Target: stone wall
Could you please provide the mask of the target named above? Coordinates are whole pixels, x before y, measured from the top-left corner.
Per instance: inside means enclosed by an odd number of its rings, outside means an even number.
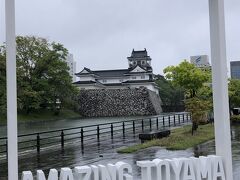
[[[156,115],[162,113],[161,102],[160,97],[155,93],[151,91],[146,88],[137,88],[135,89],[105,89],[85,90],[81,90],[79,96],[79,107],[80,105],[79,111],[82,116],[89,117],[102,117],[121,116]]]

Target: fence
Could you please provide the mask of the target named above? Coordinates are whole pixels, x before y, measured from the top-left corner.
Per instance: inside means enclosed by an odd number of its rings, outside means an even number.
[[[84,148],[84,144],[91,141],[95,141],[99,142],[107,136],[109,138],[114,138],[120,135],[124,137],[128,133],[130,132],[134,134],[139,133],[145,131],[157,130],[161,128],[167,127],[178,126],[191,121],[191,117],[190,113],[184,113],[180,113],[164,115],[161,115],[149,118],[141,119],[130,120],[118,122],[106,123],[101,124],[78,127],[68,128],[49,131],[37,132],[39,133],[23,134],[18,136],[18,148],[19,152],[24,152],[35,151],[38,153],[46,149],[59,147],[64,148],[67,143],[74,143],[78,142],[81,143],[81,147]],[[0,137],[0,155],[3,156],[7,154],[7,137]]]

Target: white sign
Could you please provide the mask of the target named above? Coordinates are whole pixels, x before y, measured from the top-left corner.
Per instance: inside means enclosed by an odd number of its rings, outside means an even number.
[[[198,67],[210,67],[209,58],[207,55],[202,55],[198,56],[191,56],[190,59],[191,63]]]
[[[159,159],[155,159],[152,161],[137,161],[137,166],[141,167],[141,179],[144,180],[226,180],[224,168],[222,158],[218,156],[206,156],[208,157],[193,158],[195,157],[187,158],[183,158],[167,159],[163,160]],[[118,162],[115,164],[101,165],[79,166],[72,169],[68,168],[62,168],[59,174],[56,169],[51,169],[47,178],[46,177],[43,171],[39,170],[37,171],[36,178],[38,180],[133,180],[133,174],[131,165],[127,163],[122,162]],[[34,180],[33,175],[31,171],[24,171],[22,174],[22,180]]]

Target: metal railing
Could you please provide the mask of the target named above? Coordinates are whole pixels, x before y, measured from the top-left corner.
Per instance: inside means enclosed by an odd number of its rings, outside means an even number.
[[[38,153],[47,149],[59,147],[64,148],[66,144],[79,142],[84,149],[84,144],[90,141],[95,141],[99,142],[105,138],[105,137],[112,138],[119,136],[125,137],[126,134],[132,132],[130,133],[134,134],[142,132],[146,130],[148,131],[157,130],[164,127],[169,127],[178,126],[191,121],[191,117],[190,113],[185,112],[183,113],[171,113],[173,114],[155,116],[150,118],[130,120],[118,122],[106,123],[77,127],[61,129],[27,134],[18,135],[18,148],[19,152],[25,152],[34,151]],[[7,154],[7,137],[0,137],[0,155],[3,156]]]

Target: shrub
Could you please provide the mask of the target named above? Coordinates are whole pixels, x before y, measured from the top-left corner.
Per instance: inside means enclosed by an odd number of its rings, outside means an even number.
[[[186,110],[190,112],[191,112],[192,116],[192,121],[197,124],[204,123],[208,121],[208,114],[211,109],[211,103],[209,101],[205,100],[195,97],[193,98],[188,99],[185,101],[186,105]]]
[[[240,115],[232,115],[230,118],[231,122],[236,123],[240,123]]]

